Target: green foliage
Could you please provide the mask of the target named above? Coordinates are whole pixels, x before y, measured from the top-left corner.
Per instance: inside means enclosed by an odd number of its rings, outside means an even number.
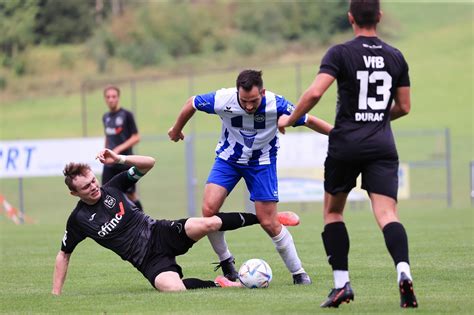
[[[38,12],[35,23],[35,32],[38,42],[48,44],[77,43],[84,42],[90,36],[95,25],[94,14],[94,7],[95,1],[91,0],[81,1],[42,0],[41,0],[38,5]]]
[[[191,56],[207,55],[211,56],[227,51],[245,56],[249,56],[255,53],[259,47],[266,45],[280,45],[285,42],[301,40],[307,34],[316,34],[314,41],[318,43],[323,42],[334,33],[348,27],[347,23],[342,24],[338,22],[346,9],[346,1],[326,2],[311,2],[303,1],[289,2],[277,1],[270,4],[257,1],[144,1],[126,5],[119,0],[114,1],[122,3],[122,11],[111,14],[113,5],[111,1],[102,1],[103,7],[97,6],[95,0],[76,1],[46,0],[0,0],[0,26],[4,31],[0,36],[0,54],[10,58],[31,44],[56,45],[66,43],[86,43],[89,54],[95,61],[99,73],[106,73],[109,58],[115,56],[126,60],[137,68],[158,65],[170,58],[176,59]],[[62,55],[61,67],[72,69],[72,60],[66,55]],[[27,70],[17,65],[13,72],[20,74]],[[11,60],[3,60],[2,65],[15,66]]]
[[[348,27],[348,23],[340,24],[340,17],[347,10],[345,1],[331,2],[275,2],[270,5],[258,1],[248,2],[189,3],[185,1],[179,2],[148,2],[138,6],[135,11],[129,12],[120,18],[114,18],[110,24],[108,29],[113,38],[112,42],[121,57],[126,59],[137,67],[158,64],[157,56],[171,56],[175,58],[192,55],[207,54],[228,50],[232,50],[243,56],[249,56],[256,52],[258,46],[273,45],[281,41],[292,41],[300,39],[308,32],[319,32],[314,41],[320,42],[325,40],[335,33]],[[147,52],[146,49],[158,49],[158,53]],[[147,55],[142,57],[138,51]]]
[[[235,51],[241,55],[248,56],[254,54],[260,42],[260,40],[258,36],[251,33],[242,33],[232,39],[232,45]]]
[[[147,41],[142,41],[134,43],[129,43],[119,46],[117,54],[118,56],[128,60],[134,67],[139,68],[147,66],[156,66],[160,64],[163,60],[167,58],[167,52],[159,42],[158,42],[151,39]]]
[[[109,58],[115,51],[115,47],[111,46],[110,41],[110,36],[103,28],[99,28],[94,34],[88,41],[86,46],[88,54],[93,58],[96,63],[98,73],[104,73],[107,69],[107,62]]]
[[[59,62],[61,67],[64,68],[69,69],[73,69],[75,64],[75,59],[76,57],[74,53],[68,50],[62,50],[60,54],[60,58]]]
[[[27,66],[26,62],[24,58],[15,58],[13,61],[13,68],[14,72],[17,76],[21,76],[25,74],[27,70]]]
[[[0,75],[0,90],[4,90],[6,88],[7,84],[7,79],[2,75]]]
[[[291,40],[289,41],[297,40],[303,37],[305,33],[317,31],[318,35],[314,40],[322,42],[333,34],[349,27],[345,14],[347,11],[347,2],[340,0],[327,2],[313,1],[315,2],[305,1],[291,2],[279,1],[273,2],[271,6],[267,3],[259,1],[253,1],[239,2],[234,19],[238,29],[245,32],[255,34],[264,41],[269,42],[278,39]]]
[[[33,43],[34,39],[34,35],[33,31],[35,23],[35,17],[38,11],[37,0],[0,0],[0,27],[1,31],[0,36],[0,53],[8,58],[12,58],[16,56],[29,45]]]

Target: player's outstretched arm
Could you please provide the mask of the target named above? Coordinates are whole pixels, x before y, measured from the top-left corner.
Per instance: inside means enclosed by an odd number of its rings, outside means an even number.
[[[168,133],[170,140],[176,142],[184,139],[184,135],[182,132],[182,130],[191,117],[193,116],[196,110],[193,106],[193,101],[194,97],[190,97],[185,104],[182,109],[174,125],[169,129]]]
[[[117,154],[111,150],[107,149],[104,149],[98,153],[97,158],[102,163],[107,165],[116,164],[124,164],[130,166],[135,166],[141,174],[145,174],[154,167],[155,161],[153,157],[148,156],[134,155],[130,155],[126,156]]]
[[[71,254],[68,254],[62,251],[59,251],[58,255],[57,253],[53,277],[53,281],[52,294],[55,295],[60,295],[66,278],[69,261]]]
[[[334,77],[325,73],[321,73],[316,76],[316,78],[300,98],[296,107],[288,119],[282,120],[281,125],[279,120],[279,126],[280,130],[285,127],[291,126],[301,117],[310,111],[319,101],[325,92],[334,81],[335,79]]]
[[[306,120],[305,125],[306,126],[311,129],[322,134],[327,135],[329,134],[333,127],[333,125],[332,125],[324,120],[323,120],[311,115],[308,115],[308,119]]]

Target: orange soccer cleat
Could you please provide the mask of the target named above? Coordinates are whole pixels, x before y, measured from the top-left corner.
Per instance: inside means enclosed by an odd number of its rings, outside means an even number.
[[[217,286],[224,288],[231,287],[243,287],[243,285],[238,281],[232,281],[221,275],[219,276],[217,276],[214,281],[215,282]]]
[[[279,222],[283,225],[288,226],[295,226],[299,224],[300,222],[299,216],[295,213],[291,211],[286,211],[282,212],[278,212],[277,214]]]

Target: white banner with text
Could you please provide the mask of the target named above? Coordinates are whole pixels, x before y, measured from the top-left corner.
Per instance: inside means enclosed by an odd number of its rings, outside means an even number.
[[[104,139],[100,137],[95,138],[80,138],[58,139],[30,140],[0,141],[0,178],[13,178],[28,177],[51,176],[63,176],[62,171],[67,163],[72,162],[88,163],[96,175],[102,173],[102,164],[95,159],[96,155],[104,147]]]

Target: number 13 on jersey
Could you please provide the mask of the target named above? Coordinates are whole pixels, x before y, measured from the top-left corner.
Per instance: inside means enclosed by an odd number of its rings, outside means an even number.
[[[358,110],[367,110],[367,106],[374,110],[384,110],[387,108],[388,102],[390,98],[390,90],[392,86],[392,78],[388,72],[384,71],[373,71],[369,76],[369,71],[363,70],[365,71],[357,71],[357,78],[360,82],[360,89],[358,101]],[[369,84],[376,84],[376,94],[383,97],[378,102],[376,97],[368,97],[368,92]],[[383,84],[377,84],[377,81],[381,81]]]

